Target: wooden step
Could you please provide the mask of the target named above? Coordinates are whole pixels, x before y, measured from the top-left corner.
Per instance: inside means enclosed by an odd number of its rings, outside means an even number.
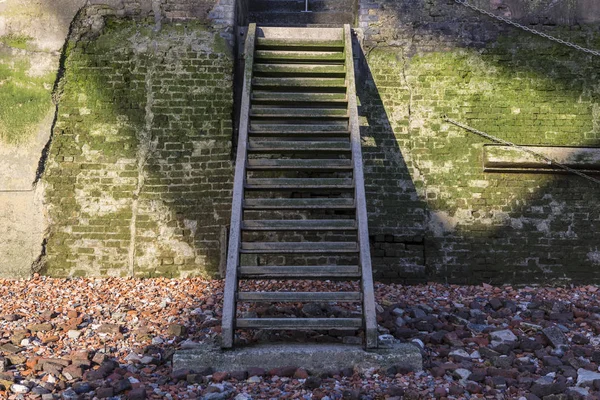
[[[239,302],[358,302],[362,300],[362,294],[359,292],[239,292],[237,298]]]
[[[302,102],[312,102],[310,103],[321,102],[347,103],[348,99],[345,93],[314,93],[292,92],[261,91],[257,90],[252,92],[252,100],[257,101],[294,102],[292,103]]]
[[[257,37],[257,48],[263,49],[266,48],[289,48],[289,47],[305,49],[322,48],[334,48],[344,49],[344,40],[316,40],[314,39],[308,40],[300,38],[271,38]]]
[[[336,133],[349,133],[348,124],[347,122],[337,122],[313,124],[283,124],[275,123],[271,124],[254,121],[250,121],[250,134],[269,133],[305,134]]]
[[[249,159],[247,163],[247,170],[317,170],[328,171],[339,170],[348,171],[353,169],[352,160],[348,159]]]
[[[317,87],[328,88],[343,88],[346,84],[345,78],[311,78],[289,77],[273,78],[275,77],[256,77],[252,79],[252,85],[258,87],[292,87],[313,88]]]
[[[267,74],[345,74],[345,65],[314,64],[255,64],[252,71]]]
[[[240,269],[240,277],[248,279],[319,279],[342,278],[360,278],[361,272],[358,266],[242,266]]]
[[[351,151],[351,144],[347,141],[276,141],[263,141],[252,139],[248,143],[248,151],[261,152],[303,152],[307,151],[316,152],[334,152],[339,151],[346,152]]]
[[[276,60],[289,61],[291,60],[296,61],[304,61],[308,62],[317,61],[338,61],[342,64],[345,59],[345,53],[342,51],[305,51],[273,50],[257,50],[255,53],[255,60],[267,60],[272,61]]]
[[[244,254],[268,254],[321,253],[356,253],[359,251],[356,243],[350,242],[242,242],[240,252]]]
[[[355,209],[354,199],[348,198],[294,198],[290,199],[248,199],[244,200],[244,209],[261,209],[265,210],[276,209],[280,210],[299,209]]]
[[[351,329],[353,330],[362,328],[363,324],[362,318],[238,318],[236,324],[237,328],[272,329],[288,329],[293,330],[298,329],[305,330],[309,329],[314,330],[345,329]]]
[[[242,230],[251,231],[285,231],[289,230],[318,231],[351,230],[356,230],[356,221],[347,219],[323,220],[315,219],[317,220],[247,220],[242,222]]]
[[[251,108],[250,116],[255,117],[265,117],[288,118],[348,118],[348,113],[347,109],[335,108],[302,108],[280,107],[267,107],[263,106],[259,107],[255,106]]]
[[[248,178],[245,185],[245,189],[271,189],[275,190],[292,189],[300,190],[303,189],[354,189],[354,184],[352,179],[344,178]]]

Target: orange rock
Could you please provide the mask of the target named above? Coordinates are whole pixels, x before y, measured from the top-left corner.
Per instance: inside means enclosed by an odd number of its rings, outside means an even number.
[[[32,357],[27,360],[26,363],[27,368],[32,369],[34,369],[38,362],[40,358],[41,357]]]

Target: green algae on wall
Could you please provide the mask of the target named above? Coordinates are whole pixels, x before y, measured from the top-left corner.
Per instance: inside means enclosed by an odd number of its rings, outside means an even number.
[[[100,34],[69,43],[56,127],[46,177],[49,187],[47,193],[52,229],[48,239],[46,273],[53,276],[92,275],[179,276],[215,274],[219,264],[221,227],[227,223],[231,189],[231,142],[232,78],[233,60],[221,45],[219,34],[199,23],[164,24],[159,32],[153,31],[154,26],[139,21],[108,18]]]
[[[32,138],[39,128],[40,123],[52,107],[51,92],[55,75],[46,73],[40,75],[33,71],[30,60],[25,54],[20,54],[12,48],[26,42],[4,41],[0,37],[0,140],[13,144],[23,143]],[[13,47],[7,47],[4,43]]]
[[[364,129],[366,177],[375,270],[378,277],[389,279],[439,279],[465,283],[492,282],[546,282],[600,280],[595,259],[600,218],[597,200],[600,196],[600,188],[572,175],[484,173],[482,166],[482,145],[490,141],[442,121],[444,115],[506,140],[520,144],[543,145],[600,146],[600,86],[597,60],[520,32],[505,33],[483,47],[436,45],[429,42],[426,51],[418,49],[423,40],[413,33],[405,46],[379,46],[368,53],[368,69],[372,77],[366,86],[362,102],[368,124]],[[578,42],[589,41],[589,33],[564,31],[559,34]]]

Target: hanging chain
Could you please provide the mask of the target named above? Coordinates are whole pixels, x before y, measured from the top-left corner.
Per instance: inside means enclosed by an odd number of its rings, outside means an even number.
[[[600,51],[598,51],[586,48],[583,47],[574,43],[563,40],[531,28],[520,24],[509,19],[492,13],[477,7],[469,3],[468,4],[468,0],[455,0],[456,3],[463,5],[473,10],[505,23],[509,24],[515,27],[558,43],[595,56],[600,56]]]
[[[595,183],[600,184],[600,180],[575,169],[569,167],[561,163],[542,154],[527,148],[494,136],[471,127],[449,118],[443,115],[442,119],[447,122],[483,137],[491,141],[515,148],[532,155],[538,159],[543,161],[549,165],[552,165],[574,174]]]

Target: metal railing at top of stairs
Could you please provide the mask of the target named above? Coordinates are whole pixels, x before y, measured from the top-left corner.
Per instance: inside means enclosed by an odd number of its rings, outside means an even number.
[[[352,156],[354,169],[356,218],[358,231],[358,238],[360,254],[360,264],[362,271],[363,311],[365,327],[365,343],[367,349],[377,348],[378,340],[372,271],[368,230],[368,220],[366,208],[366,201],[360,131],[357,106],[352,43],[352,33],[350,25],[344,24],[345,51],[346,55],[347,87],[349,118],[351,137]]]
[[[245,61],[241,108],[240,113],[239,133],[232,201],[232,209],[226,271],[223,308],[222,315],[222,348],[233,348],[235,324],[237,281],[237,272],[240,256],[241,234],[241,226],[244,188],[246,173],[246,167],[248,136],[248,129],[250,106],[251,87],[253,74],[254,54],[256,38],[256,23],[249,24],[246,40],[244,54]]]

